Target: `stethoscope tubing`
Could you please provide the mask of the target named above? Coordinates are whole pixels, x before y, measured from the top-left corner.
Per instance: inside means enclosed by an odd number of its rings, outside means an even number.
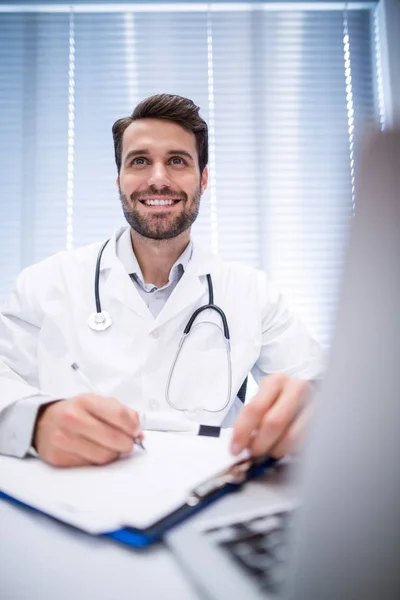
[[[206,274],[209,295],[208,304],[202,306],[195,310],[185,326],[183,334],[179,342],[177,350],[168,376],[165,395],[166,400],[169,406],[174,409],[183,412],[194,412],[184,408],[180,408],[171,401],[169,394],[172,377],[177,362],[185,342],[191,331],[197,317],[203,312],[207,310],[211,310],[218,313],[222,321],[228,365],[228,392],[226,400],[221,408],[215,409],[201,409],[207,412],[216,413],[224,410],[229,404],[231,398],[232,382],[232,371],[229,327],[225,313],[220,307],[214,304],[214,294],[211,274]],[[112,320],[108,312],[102,310],[99,286],[101,262],[103,253],[110,240],[108,239],[100,248],[96,261],[94,284],[94,293],[96,312],[90,315],[88,322],[89,327],[96,331],[103,331],[112,325]],[[209,322],[210,323],[218,327],[215,323]]]

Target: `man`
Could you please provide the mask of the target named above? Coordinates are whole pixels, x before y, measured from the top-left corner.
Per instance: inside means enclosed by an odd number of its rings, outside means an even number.
[[[278,457],[295,449],[304,429],[309,410],[304,401],[309,381],[321,373],[321,350],[283,303],[282,299],[263,273],[242,265],[230,265],[200,250],[189,238],[208,179],[208,129],[192,100],[160,93],[141,102],[130,117],[119,119],[113,126],[117,182],[124,215],[129,226],[113,235],[98,262],[100,244],[68,252],[62,252],[21,272],[0,320],[0,452],[22,457],[33,452],[54,466],[73,466],[109,463],[132,449],[135,437],[141,435],[138,411],[165,411],[209,425],[231,425],[235,419],[232,453],[248,447],[257,455],[268,451]],[[110,315],[113,325],[100,332],[87,317],[93,310],[93,280],[97,261],[101,302]],[[238,390],[251,369],[258,380],[264,375],[257,396],[239,413]],[[220,309],[202,310],[182,346],[178,345],[180,337],[193,312],[210,302],[212,292]],[[76,361],[100,393],[85,393],[70,364]],[[221,319],[221,307],[229,325],[231,353],[227,351]]]

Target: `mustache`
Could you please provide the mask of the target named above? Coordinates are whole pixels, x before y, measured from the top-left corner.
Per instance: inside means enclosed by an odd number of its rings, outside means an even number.
[[[152,195],[171,197],[185,201],[188,199],[188,195],[184,191],[179,192],[169,189],[164,189],[155,191],[155,190],[148,189],[147,191],[133,192],[130,197],[130,201],[139,201],[143,198],[154,196]]]

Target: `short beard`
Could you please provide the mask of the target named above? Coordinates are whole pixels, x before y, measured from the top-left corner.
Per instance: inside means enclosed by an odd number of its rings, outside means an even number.
[[[184,203],[183,208],[177,216],[171,222],[171,215],[162,213],[151,215],[147,218],[140,214],[136,207],[140,197],[154,194],[154,192],[142,193],[133,193],[128,201],[127,196],[119,189],[119,193],[124,215],[126,220],[131,227],[135,231],[143,237],[155,240],[163,240],[172,239],[178,236],[188,229],[194,222],[198,216],[200,203],[201,191],[199,185],[189,200],[187,194],[183,192],[173,195],[181,197],[180,202]],[[172,192],[168,190],[162,192],[158,191],[157,196],[165,195],[170,197]]]

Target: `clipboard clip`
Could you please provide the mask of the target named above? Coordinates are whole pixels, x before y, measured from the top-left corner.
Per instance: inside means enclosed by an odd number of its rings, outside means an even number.
[[[254,459],[243,459],[234,464],[226,470],[200,484],[193,490],[191,492],[186,502],[190,506],[195,506],[217,491],[223,488],[228,484],[236,485],[238,486],[246,480],[249,470],[254,464]]]

